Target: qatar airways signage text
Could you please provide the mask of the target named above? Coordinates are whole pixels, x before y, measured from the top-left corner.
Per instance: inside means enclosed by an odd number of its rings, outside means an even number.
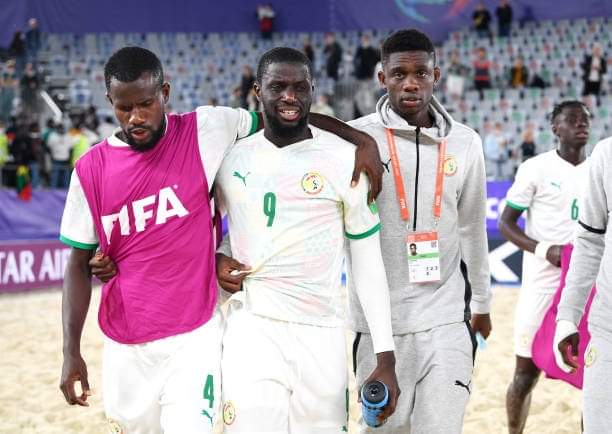
[[[51,240],[37,241],[28,240],[23,242],[17,241],[13,242],[9,241],[0,243],[0,293],[13,292],[50,287],[60,287],[63,282],[64,271],[71,248],[58,241]]]

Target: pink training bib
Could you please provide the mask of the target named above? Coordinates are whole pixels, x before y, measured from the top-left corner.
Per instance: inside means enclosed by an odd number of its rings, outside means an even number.
[[[101,328],[106,335],[117,342],[131,344],[147,342],[193,330],[209,320],[215,307],[217,294],[211,214],[207,183],[198,145],[196,116],[194,112],[181,115],[169,115],[166,133],[153,149],[145,152],[137,152],[128,147],[110,146],[106,140],[95,146],[77,162],[76,169],[93,217],[101,249],[117,263],[118,275],[103,286],[98,319]]]
[[[536,334],[532,346],[532,355],[535,365],[543,371],[548,378],[559,379],[568,383],[582,390],[584,367],[583,363],[585,351],[590,340],[590,335],[588,331],[588,316],[591,304],[596,291],[594,286],[592,290],[585,307],[585,311],[578,327],[580,339],[578,361],[579,359],[579,367],[574,373],[570,374],[563,371],[557,366],[552,348],[553,348],[554,337],[556,326],[557,309],[565,283],[566,276],[568,271],[573,245],[567,245],[563,247],[561,259],[561,275],[560,284],[555,294],[551,305],[546,313],[541,325]]]

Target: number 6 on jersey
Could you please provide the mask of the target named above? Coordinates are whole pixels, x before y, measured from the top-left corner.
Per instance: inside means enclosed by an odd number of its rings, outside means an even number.
[[[274,193],[269,192],[264,195],[263,206],[263,211],[264,215],[268,217],[267,227],[271,227],[274,221],[275,216],[276,202],[276,197]]]

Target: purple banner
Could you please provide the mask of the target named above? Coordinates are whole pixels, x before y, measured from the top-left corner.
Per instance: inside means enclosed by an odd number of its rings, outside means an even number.
[[[0,241],[13,240],[46,239],[59,239],[59,228],[66,197],[66,191],[58,190],[34,190],[32,199],[26,202],[18,198],[15,190],[0,189]]]
[[[175,32],[257,32],[258,28],[255,11],[258,4],[270,2],[276,11],[275,30],[285,32],[342,31],[380,29],[384,30],[411,27],[419,27],[437,41],[441,41],[449,32],[471,24],[471,15],[478,2],[474,0],[315,0],[308,2],[293,0],[226,0],[221,2],[194,0],[183,0],[169,7],[169,3],[156,0],[132,0],[118,4],[89,0],[57,0],[51,1],[29,0],[0,0],[0,45],[8,45],[15,30],[25,30],[28,17],[38,17],[43,32],[82,34],[108,32],[112,33]],[[561,1],[541,0],[525,1],[515,0],[511,2],[516,21],[527,14],[538,20],[602,16],[607,17],[612,15],[612,3],[608,0]],[[493,16],[498,0],[487,0],[485,4]]]
[[[498,220],[502,213],[505,206],[505,200],[506,194],[512,183],[511,181],[489,181],[487,184],[487,203],[486,207],[487,233],[489,239],[497,240],[502,238],[497,228]],[[524,227],[525,212],[523,213],[519,220],[519,226]]]
[[[27,240],[29,241],[0,242],[0,293],[13,292],[21,292],[39,288],[62,287],[64,271],[71,248],[58,241],[43,240],[39,241]]]

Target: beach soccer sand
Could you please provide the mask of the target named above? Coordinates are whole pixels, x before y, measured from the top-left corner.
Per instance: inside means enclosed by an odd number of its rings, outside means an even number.
[[[107,432],[100,389],[101,383],[102,335],[97,324],[97,308],[100,291],[95,289],[82,340],[82,354],[88,365],[90,384],[94,393],[89,399],[90,407],[85,408],[67,405],[58,387],[61,367],[61,290],[0,296],[0,373],[0,433],[83,434],[102,434]],[[464,434],[501,434],[506,432],[505,393],[512,374],[514,359],[512,352],[512,317],[519,288],[498,286],[494,290],[492,313],[494,329],[486,350],[478,352],[475,370],[474,388],[465,419]],[[565,384],[557,381],[541,379],[535,390],[525,434],[572,434],[580,432],[580,392]],[[350,432],[355,432],[355,421],[359,411],[353,389],[351,400],[351,421]]]

